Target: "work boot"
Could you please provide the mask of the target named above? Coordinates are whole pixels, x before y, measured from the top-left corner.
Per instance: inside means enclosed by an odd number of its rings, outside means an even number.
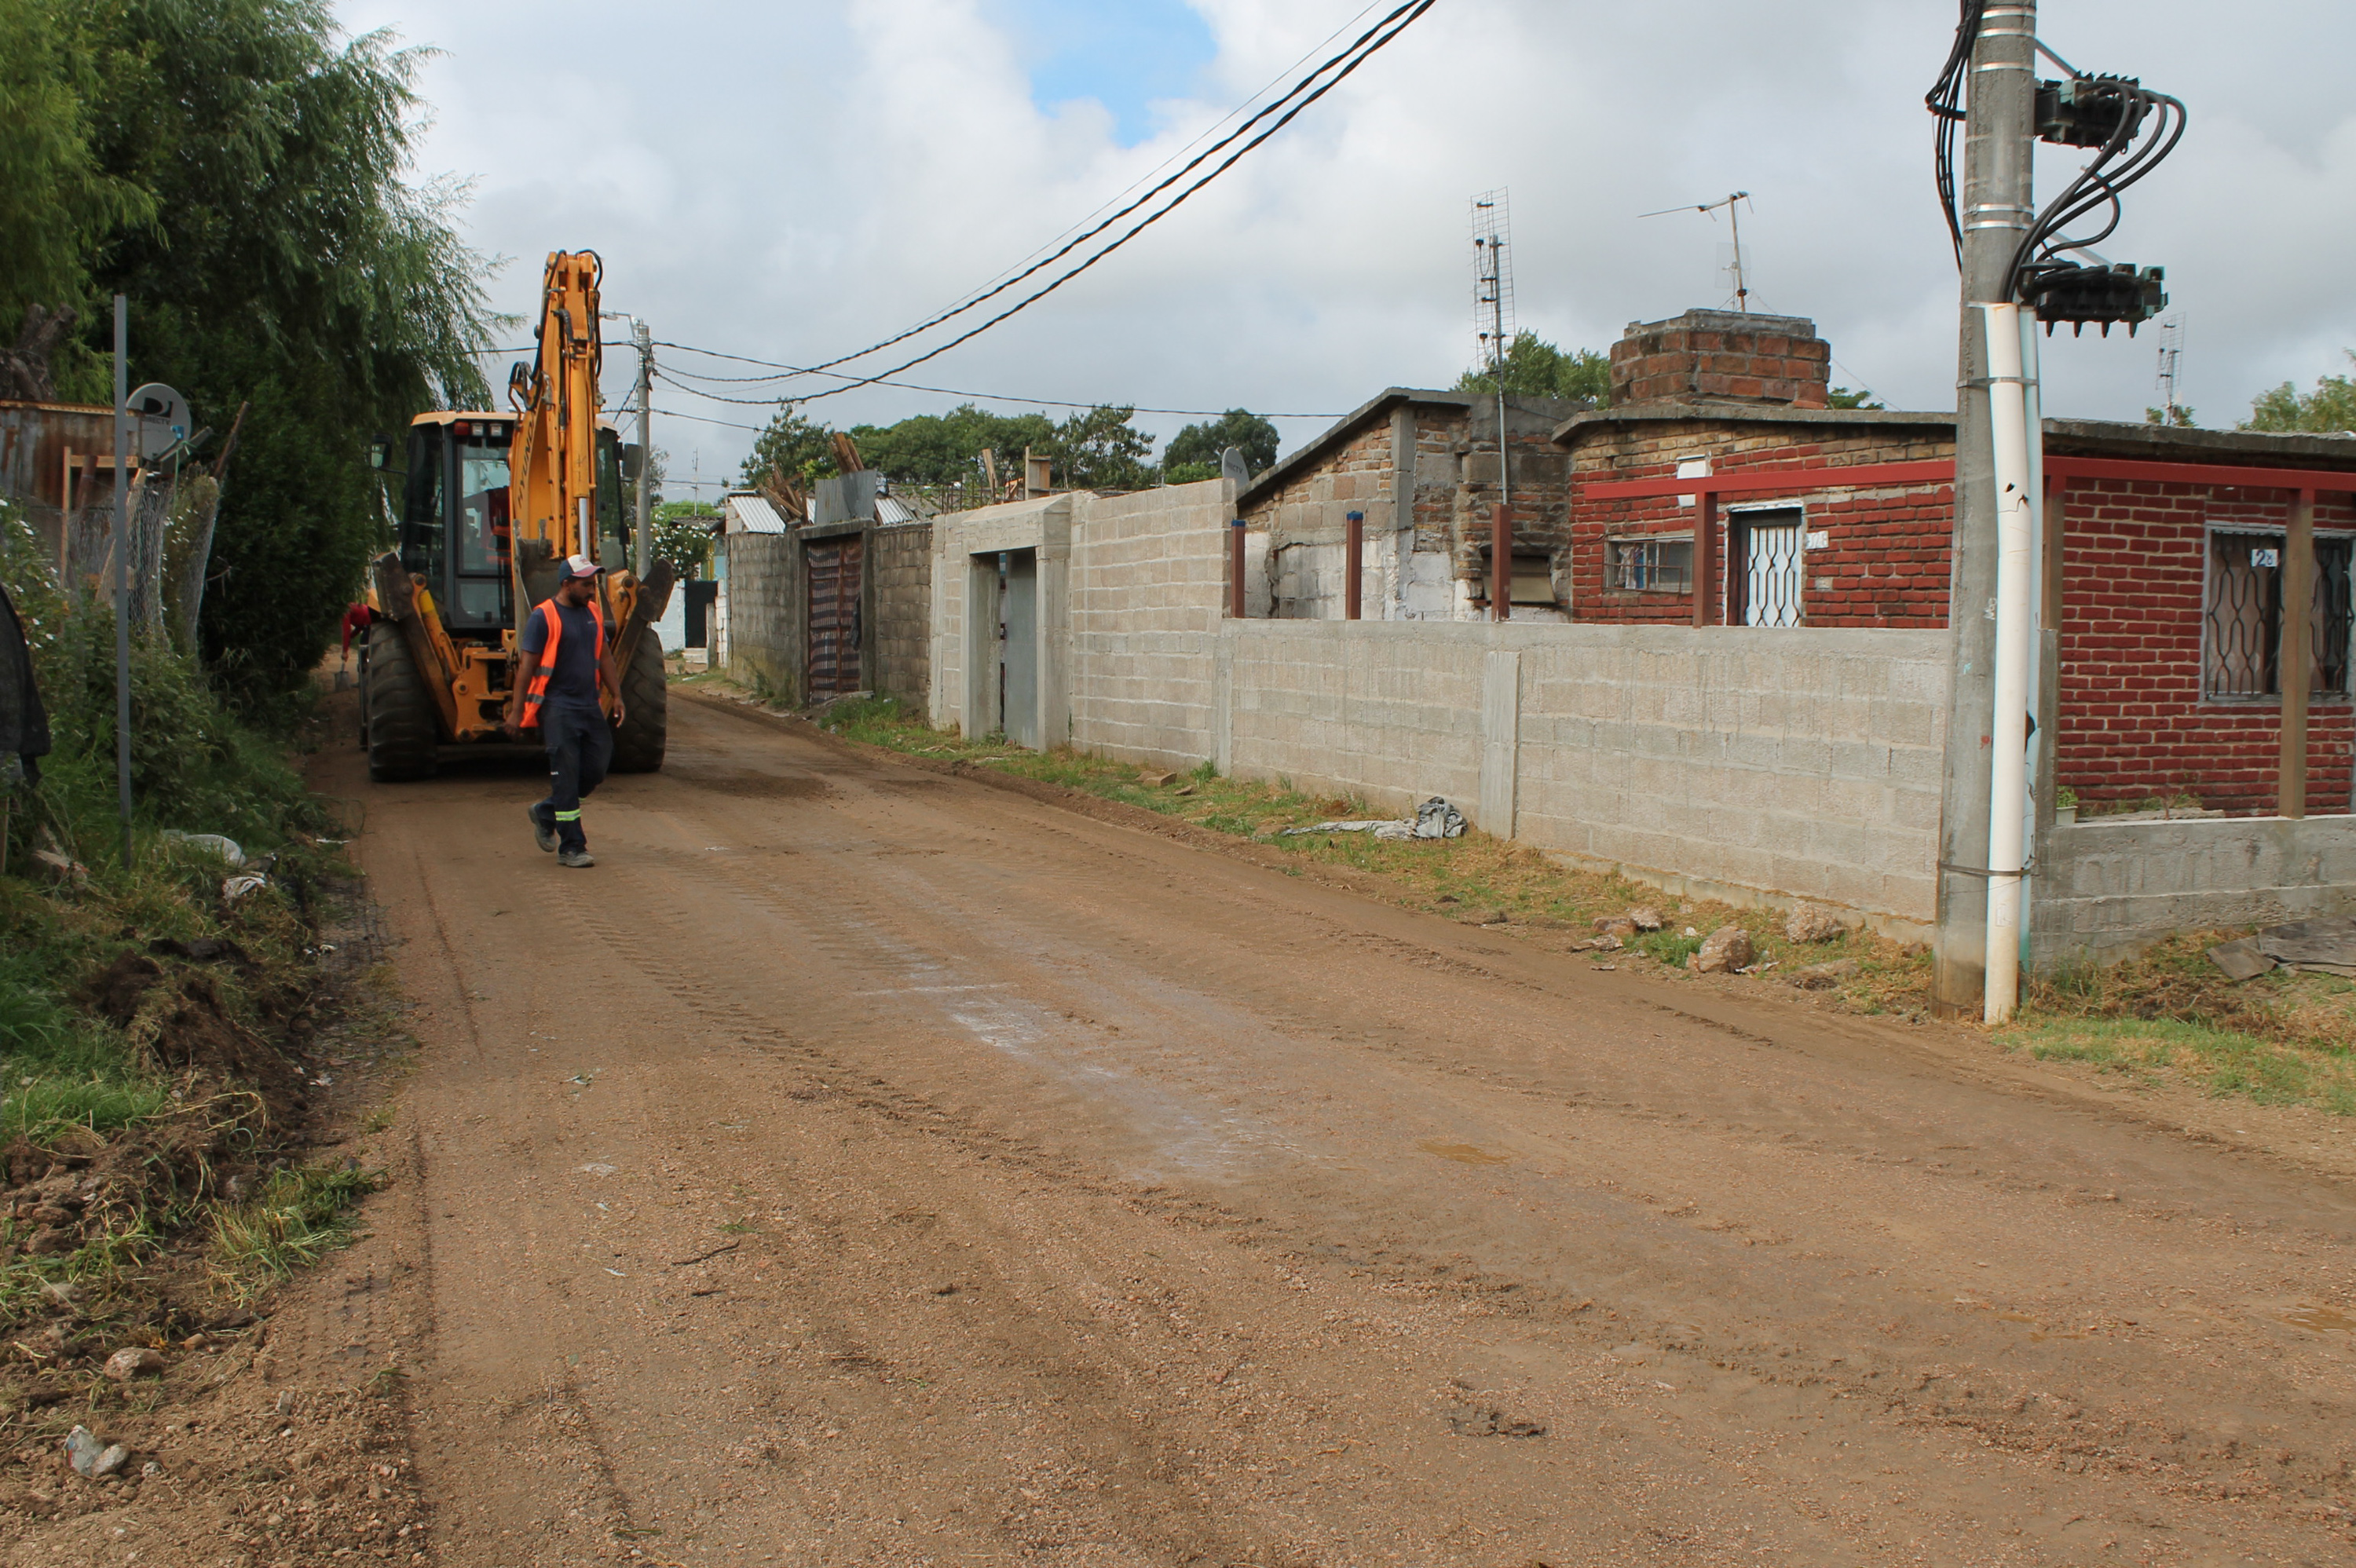
[[[561,851],[557,859],[560,866],[573,869],[584,869],[592,867],[595,864],[594,858],[585,848]]]
[[[554,827],[543,821],[536,805],[527,807],[532,826],[537,846],[542,852],[555,852],[558,848],[558,837]]]

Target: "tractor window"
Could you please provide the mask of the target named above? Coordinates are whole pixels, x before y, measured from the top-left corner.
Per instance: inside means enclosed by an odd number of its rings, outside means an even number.
[[[420,425],[411,430],[408,456],[409,462],[400,536],[401,559],[406,571],[424,575],[430,583],[440,581],[444,558],[443,501],[444,449],[442,430],[433,425]]]
[[[616,432],[601,428],[597,433],[595,475],[600,563],[617,569],[629,561],[622,505],[623,487],[620,474],[620,443]]]
[[[505,448],[468,444],[460,448],[459,480],[459,571],[506,571],[509,539],[508,453]]]

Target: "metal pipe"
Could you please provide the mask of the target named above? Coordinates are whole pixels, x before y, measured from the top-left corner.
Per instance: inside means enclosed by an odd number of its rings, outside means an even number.
[[[1491,549],[1490,597],[1493,620],[1503,622],[1510,617],[1512,583],[1512,512],[1510,503],[1501,497],[1493,509]]]
[[[1229,613],[1231,617],[1241,618],[1247,614],[1246,586],[1246,520],[1237,517],[1230,523],[1230,580]]]
[[[579,553],[588,557],[593,554],[593,497],[585,495],[577,497]]]
[[[2034,501],[2019,305],[2009,304],[1984,304],[1989,369],[1990,440],[1997,501],[1993,688],[1989,738],[1987,906],[1984,950],[1983,1018],[1987,1024],[2005,1022],[2018,1006],[2027,780],[2027,744],[2034,579]]]
[[[1361,618],[1364,532],[1364,514],[1358,510],[1345,513],[1344,619],[1355,621]]]
[[[115,636],[117,665],[117,741],[118,794],[126,868],[131,864],[133,815],[129,598],[128,560],[130,544],[127,491],[129,462],[127,354],[127,298],[119,293],[113,298],[113,327],[114,587]]]
[[[2308,719],[2313,659],[2311,614],[2314,602],[2315,554],[2313,531],[2315,491],[2302,488],[2297,495],[2289,516],[2278,580],[2282,589],[2277,667],[2281,708],[2277,815],[2288,820],[2307,816]]]

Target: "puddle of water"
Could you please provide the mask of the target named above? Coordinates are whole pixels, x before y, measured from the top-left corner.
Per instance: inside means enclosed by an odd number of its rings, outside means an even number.
[[[2338,1309],[2319,1307],[2296,1308],[2283,1315],[2282,1320],[2293,1326],[2318,1331],[2356,1332],[2356,1319]]]
[[[1509,1157],[1486,1151],[1469,1144],[1450,1143],[1440,1140],[1422,1140],[1416,1146],[1419,1150],[1451,1161],[1478,1166],[1507,1164]]]

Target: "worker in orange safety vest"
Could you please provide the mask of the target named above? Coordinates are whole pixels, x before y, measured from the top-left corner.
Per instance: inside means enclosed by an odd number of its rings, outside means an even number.
[[[568,557],[558,589],[530,615],[518,640],[518,677],[512,682],[504,723],[509,738],[520,740],[527,730],[539,729],[549,758],[551,783],[549,797],[527,808],[540,849],[557,853],[560,865],[579,869],[594,866],[582,825],[582,800],[605,779],[613,753],[613,730],[624,721],[626,709],[594,585],[603,569],[584,554]],[[614,698],[610,720],[598,706],[599,684]]]

